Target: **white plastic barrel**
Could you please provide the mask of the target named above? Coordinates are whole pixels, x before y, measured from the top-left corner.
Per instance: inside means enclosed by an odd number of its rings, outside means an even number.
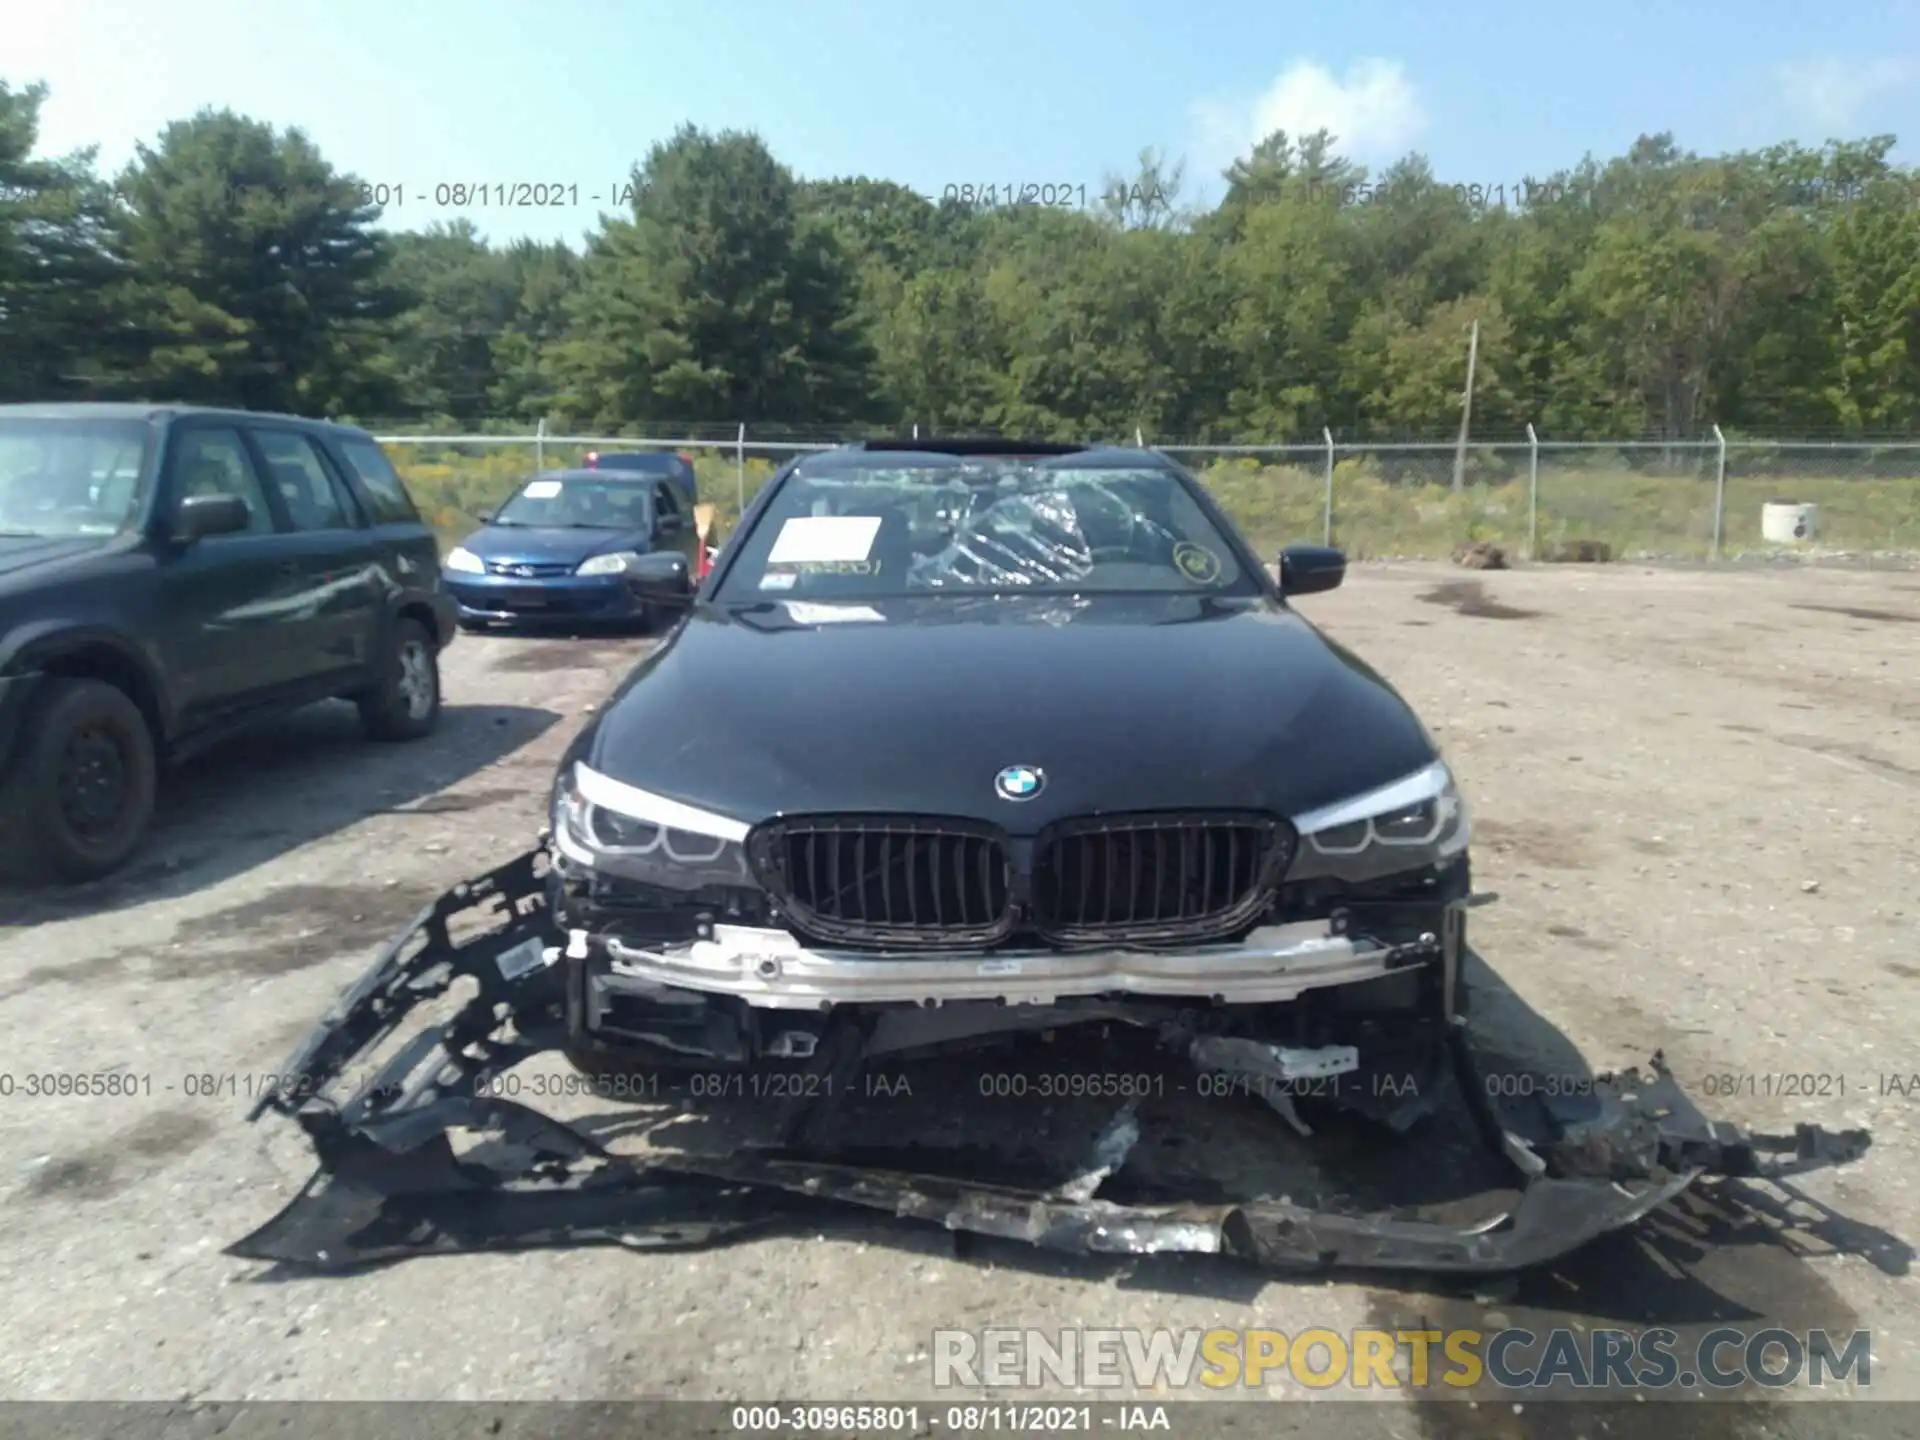
[[[1767,502],[1762,509],[1762,536],[1766,542],[1788,544],[1809,542],[1816,537],[1818,506],[1789,502]]]

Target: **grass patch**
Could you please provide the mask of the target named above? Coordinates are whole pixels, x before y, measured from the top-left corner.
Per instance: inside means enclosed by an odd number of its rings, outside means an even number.
[[[1529,483],[1524,467],[1513,477],[1482,466],[1458,494],[1438,479],[1398,478],[1368,457],[1337,462],[1333,487],[1333,541],[1355,558],[1448,558],[1462,542],[1485,539],[1524,556],[1529,534]],[[1578,540],[1606,541],[1617,557],[1706,557],[1712,550],[1715,484],[1712,475],[1660,474],[1608,461],[1607,452],[1594,452],[1601,463],[1540,465],[1535,530],[1539,546]],[[1920,552],[1920,474],[1845,476],[1773,473],[1726,478],[1722,552],[1729,556],[1772,549],[1761,537],[1761,509],[1767,501],[1785,499],[1819,506],[1817,547],[1828,550]],[[1319,541],[1324,531],[1325,469],[1241,459],[1218,462],[1197,472],[1211,492],[1263,554],[1295,540]]]
[[[1528,477],[1524,461],[1475,451],[1466,487],[1456,495],[1431,457],[1399,467],[1367,455],[1339,460],[1334,473],[1333,539],[1354,558],[1448,558],[1463,541],[1486,539],[1524,556],[1529,530]],[[1628,463],[1619,453],[1596,449],[1575,460],[1542,455],[1537,494],[1538,543],[1604,540],[1618,557],[1662,556],[1703,557],[1711,552],[1714,500],[1713,472],[1664,473]],[[1723,553],[1729,556],[1766,550],[1760,531],[1762,505],[1784,498],[1819,506],[1817,547],[1829,550],[1920,552],[1920,463],[1912,473],[1823,474],[1774,461],[1764,474],[1727,474]],[[531,446],[445,447],[390,445],[387,450],[443,544],[452,544],[478,526],[477,511],[499,505],[534,470]],[[1275,464],[1240,456],[1197,469],[1204,483],[1264,555],[1294,541],[1322,538],[1326,472],[1320,464]],[[749,502],[785,458],[748,457],[742,477],[731,449],[692,450],[702,499],[715,505],[722,537],[737,523],[741,492]],[[549,469],[584,464],[583,449],[549,445],[544,458]]]

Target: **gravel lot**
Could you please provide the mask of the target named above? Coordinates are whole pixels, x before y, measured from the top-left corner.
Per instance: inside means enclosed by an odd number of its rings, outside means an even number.
[[[0,1397],[27,1399],[931,1398],[930,1334],[936,1327],[1530,1325],[1872,1327],[1874,1396],[1920,1400],[1907,1269],[1919,1223],[1919,1061],[1912,1020],[1920,992],[1920,578],[1908,573],[1566,567],[1478,575],[1436,565],[1357,566],[1345,588],[1301,608],[1396,682],[1446,745],[1476,810],[1476,883],[1501,901],[1474,914],[1476,1025],[1488,1045],[1552,1072],[1633,1064],[1660,1047],[1695,1097],[1728,1117],[1773,1130],[1802,1119],[1870,1125],[1877,1146],[1860,1165],[1780,1187],[1718,1185],[1547,1274],[1493,1289],[1290,1282],[1203,1260],[1079,1261],[876,1222],[677,1256],[598,1250],[417,1261],[348,1278],[269,1277],[218,1252],[285,1203],[311,1166],[291,1127],[243,1124],[248,1076],[270,1072],[391,931],[448,884],[527,848],[560,748],[648,642],[464,637],[448,652],[445,730],[422,746],[366,747],[347,707],[320,707],[198,763],[171,788],[154,843],[128,875],[85,892],[0,893],[0,1062],[6,1072],[126,1070],[152,1079],[142,1098],[0,1100]],[[1371,1411],[1368,1434],[1582,1434],[1566,1407],[1449,1395]],[[1782,1417],[1713,1405],[1712,1434],[1769,1434]],[[1827,1433],[1862,1432],[1831,1407],[1786,1406]],[[1787,1096],[1780,1075],[1811,1076],[1823,1096]]]

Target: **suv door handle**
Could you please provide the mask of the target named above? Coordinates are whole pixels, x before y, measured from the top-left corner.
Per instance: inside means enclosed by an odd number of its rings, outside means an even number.
[[[300,569],[297,561],[293,559],[282,559],[276,562],[275,570],[281,575],[290,577],[296,575]]]

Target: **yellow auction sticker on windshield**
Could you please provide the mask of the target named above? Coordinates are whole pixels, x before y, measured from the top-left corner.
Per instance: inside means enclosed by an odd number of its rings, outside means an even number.
[[[1222,571],[1222,562],[1219,556],[1209,549],[1190,541],[1183,541],[1176,545],[1172,554],[1173,563],[1185,578],[1196,584],[1210,584],[1218,579]]]

